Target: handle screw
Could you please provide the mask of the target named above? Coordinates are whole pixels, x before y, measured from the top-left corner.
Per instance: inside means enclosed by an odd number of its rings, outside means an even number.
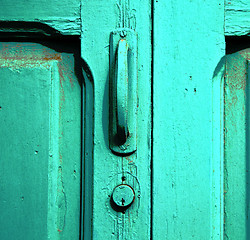
[[[120,35],[122,38],[126,37],[127,33],[126,30],[122,30],[120,33]]]

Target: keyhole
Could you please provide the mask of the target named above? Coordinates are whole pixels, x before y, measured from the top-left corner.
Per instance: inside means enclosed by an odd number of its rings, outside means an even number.
[[[120,184],[114,189],[112,194],[110,198],[110,203],[112,208],[116,211],[125,213],[126,210],[131,206],[135,199],[135,195],[134,191],[132,187],[126,184]]]

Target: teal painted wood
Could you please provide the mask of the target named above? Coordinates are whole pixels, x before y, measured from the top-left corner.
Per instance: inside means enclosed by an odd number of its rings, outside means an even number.
[[[0,126],[0,144],[1,148],[0,155],[1,166],[0,171],[0,210],[1,214],[0,223],[0,239],[79,239],[80,203],[81,117],[81,88],[74,71],[74,58],[72,53],[59,53],[37,43],[25,43],[1,43],[0,48]]]
[[[153,239],[223,239],[223,218],[221,214],[222,202],[222,162],[220,145],[221,135],[220,119],[221,101],[220,85],[222,75],[217,73],[217,69],[225,52],[224,33],[224,1],[212,0],[214,1],[154,1],[154,48],[153,97],[153,217]],[[215,78],[212,82],[213,75]]]
[[[19,1],[13,0],[11,1],[4,1],[1,6],[0,13],[0,21],[33,21],[39,23],[41,22],[48,25],[57,30],[61,33],[65,35],[80,35],[81,29],[80,11],[81,7],[81,0],[63,0],[49,1],[45,0],[39,1],[35,0],[25,1]],[[248,0],[226,0],[225,3],[225,35],[230,36],[234,36],[249,35],[249,26],[250,4]]]
[[[222,57],[220,61],[217,65],[213,74],[212,85],[212,145],[211,178],[211,199],[210,197],[211,205],[211,217],[210,215],[211,223],[211,239],[223,239],[224,229],[224,190],[223,192],[224,184],[224,126],[224,87],[225,65],[225,57]]]
[[[250,227],[248,218],[249,210],[249,139],[249,71],[250,49],[248,49],[227,56],[226,61],[225,94],[225,183],[224,187],[225,195],[225,207],[224,211],[225,217],[225,239],[249,239],[250,235],[249,228]]]
[[[151,147],[151,38],[150,34],[151,26],[151,1],[103,1],[93,0],[95,1],[82,1],[82,57],[89,67],[91,73],[86,80],[89,84],[93,78],[94,97],[93,148],[93,159],[88,158],[85,154],[85,166],[93,171],[93,179],[92,172],[86,173],[90,176],[84,180],[86,181],[92,180],[92,184],[86,187],[92,192],[85,197],[85,201],[91,205],[85,204],[83,239],[150,239],[150,220],[151,216],[150,202],[151,186],[150,175]],[[118,156],[112,153],[109,147],[109,54],[110,35],[112,31],[123,27],[132,29],[138,33],[138,82],[137,149],[134,154],[127,156]],[[135,192],[135,200],[133,204],[125,213],[117,212],[111,208],[110,199],[114,188],[121,183],[128,184],[134,188]]]
[[[41,1],[34,0],[22,1],[13,0],[9,1],[4,1],[1,3],[0,16],[0,21],[24,21],[42,23],[46,24],[51,27],[57,30],[62,34],[67,35],[80,35],[80,22],[80,0],[55,0],[51,1],[45,0],[39,0]],[[0,24],[0,32],[1,30],[1,22]]]
[[[235,36],[250,35],[250,29],[249,31],[250,21],[250,1],[248,0],[226,0],[225,3],[225,35],[230,36]]]

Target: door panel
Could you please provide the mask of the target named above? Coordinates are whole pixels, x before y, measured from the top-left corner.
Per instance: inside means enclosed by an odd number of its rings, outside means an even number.
[[[81,85],[78,80],[74,68],[75,59],[72,53],[59,53],[39,43],[12,42],[1,43],[0,51],[0,109],[0,143],[1,147],[0,156],[1,167],[0,172],[0,186],[1,190],[0,201],[1,216],[0,221],[0,239],[75,239],[79,238],[80,204],[81,128]]]
[[[226,62],[225,89],[225,159],[224,182],[225,204],[224,212],[225,218],[225,236],[229,239],[249,239],[250,234],[249,229],[249,173],[249,126],[249,83],[250,49],[246,49],[233,54],[227,55]]]

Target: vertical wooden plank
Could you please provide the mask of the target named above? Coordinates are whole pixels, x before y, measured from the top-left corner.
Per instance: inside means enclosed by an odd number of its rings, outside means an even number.
[[[250,48],[227,56],[226,66],[225,89],[225,210],[225,237],[228,239],[248,239],[249,237],[248,223],[249,195],[248,177],[249,165],[249,85],[249,76],[248,72],[250,55]]]
[[[92,173],[84,172],[90,176],[86,179],[85,186],[92,193],[85,198],[85,203],[84,230],[84,239],[150,239],[150,172],[151,150],[151,77],[151,38],[150,33],[151,1],[143,1],[139,0],[133,1],[126,0],[108,1],[92,0],[94,1],[82,1],[82,56],[85,62],[89,67],[89,71],[85,69],[87,78],[89,73],[89,79],[93,79],[93,105],[94,110],[93,135],[93,159],[88,158],[85,153],[85,166],[93,171],[93,179]],[[118,156],[112,153],[109,147],[109,91],[113,91],[109,87],[109,60],[110,38],[111,32],[119,28],[127,28],[138,33],[138,94],[137,125],[137,148],[136,152],[128,156]],[[136,191],[135,203],[124,213],[118,212],[111,208],[110,199],[114,188],[121,183],[125,183],[132,184]],[[89,181],[92,177],[92,183]]]
[[[220,149],[215,147],[213,140],[213,136],[217,138],[216,142],[220,143],[220,115],[212,116],[212,111],[220,110],[220,88],[220,81],[213,86],[212,78],[217,75],[216,68],[224,54],[224,1],[219,0],[207,1],[162,1],[154,0],[154,21],[153,25],[154,47],[153,61],[154,65],[153,82],[153,219],[153,239],[222,239],[221,217],[221,166]],[[213,87],[218,87],[217,92],[212,97]],[[213,129],[216,124],[217,132]],[[211,98],[217,96],[217,100]]]

